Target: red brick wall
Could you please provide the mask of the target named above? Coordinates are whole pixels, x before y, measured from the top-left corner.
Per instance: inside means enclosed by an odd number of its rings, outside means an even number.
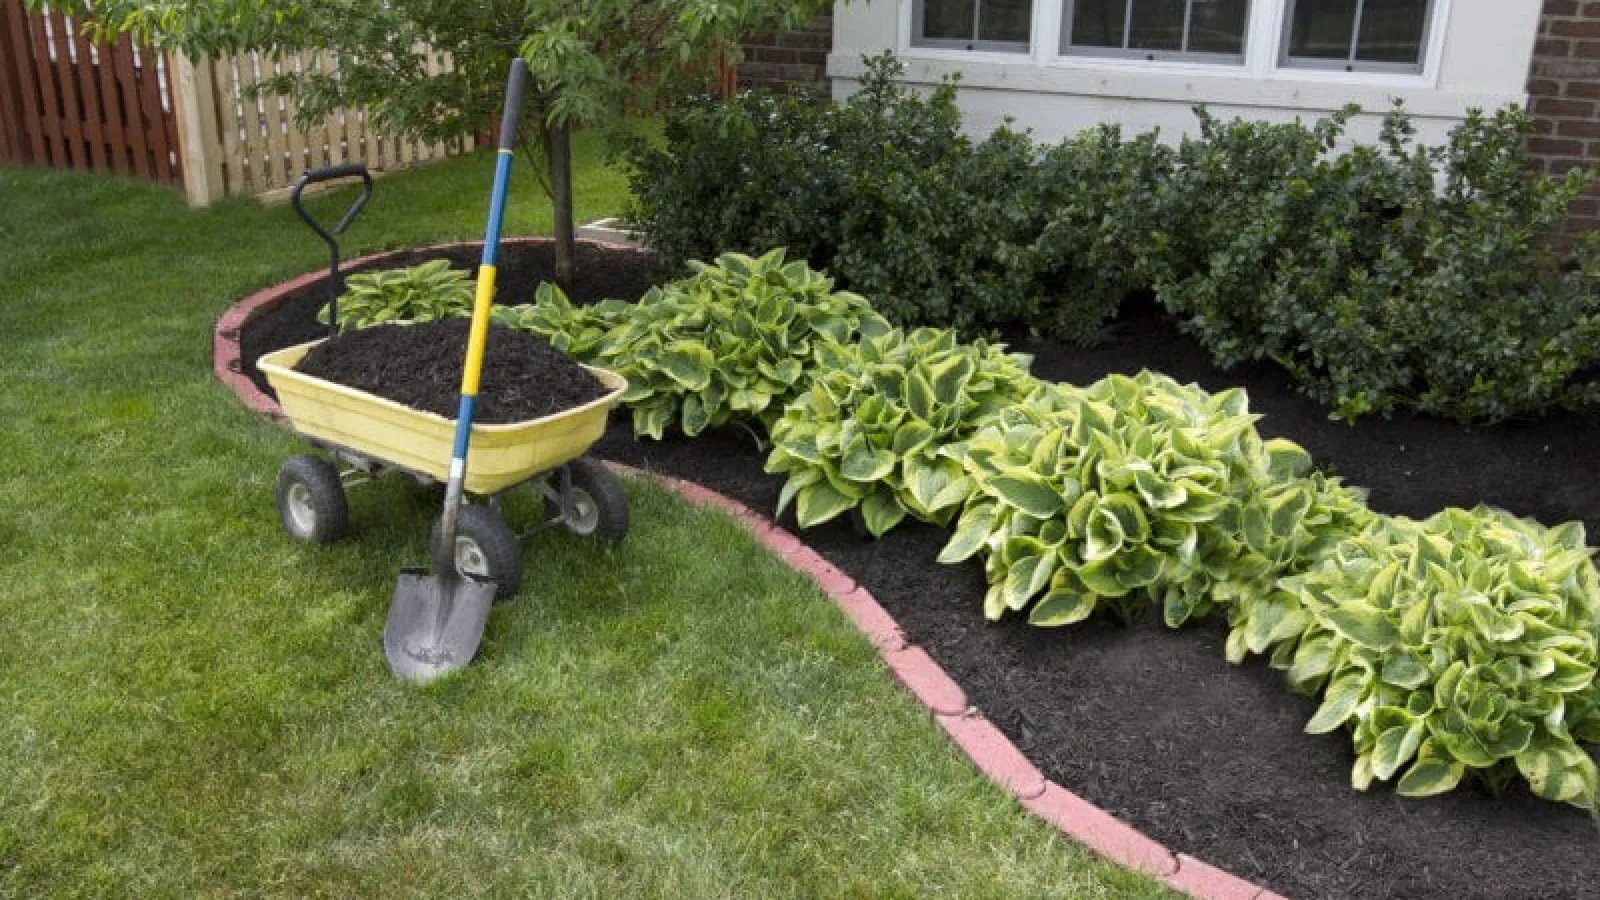
[[[743,43],[743,61],[737,66],[737,85],[739,89],[759,87],[782,93],[805,92],[825,101],[829,96],[829,86],[826,74],[826,58],[832,46],[832,16],[820,16],[801,28],[789,32],[758,36]]]
[[[1529,148],[1541,170],[1551,175],[1563,175],[1574,167],[1600,166],[1600,0],[1545,0],[1542,21],[1534,53],[1528,88],[1530,110],[1536,118],[1537,134],[1529,140]],[[1600,195],[1580,198],[1573,208],[1569,232],[1600,228]]]

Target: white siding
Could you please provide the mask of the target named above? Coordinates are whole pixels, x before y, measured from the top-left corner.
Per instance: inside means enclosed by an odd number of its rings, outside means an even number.
[[[970,131],[984,134],[1009,118],[1051,142],[1097,122],[1117,122],[1136,132],[1158,127],[1168,140],[1196,129],[1191,107],[1202,102],[1224,117],[1236,115],[1272,120],[1313,119],[1352,101],[1381,114],[1395,97],[1404,100],[1426,142],[1437,142],[1473,107],[1489,109],[1526,101],[1525,89],[1540,12],[1538,0],[1438,0],[1423,74],[1413,75],[1305,71],[1276,66],[1284,0],[1254,0],[1245,63],[1233,66],[1060,57],[1057,50],[1062,0],[1035,0],[1032,51],[1027,54],[983,53],[910,47],[911,0],[855,0],[835,6],[833,47],[828,69],[837,99],[853,93],[862,70],[860,56],[892,49],[907,64],[907,83],[934,85],[946,74],[961,74],[960,102]],[[1354,136],[1369,140],[1376,132],[1377,116],[1364,116],[1353,129]]]

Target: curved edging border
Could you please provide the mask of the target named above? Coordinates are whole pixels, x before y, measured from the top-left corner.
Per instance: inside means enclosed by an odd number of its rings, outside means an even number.
[[[898,683],[923,704],[945,732],[982,772],[1012,794],[1025,808],[1109,860],[1155,877],[1169,886],[1201,900],[1287,900],[1280,895],[1188,855],[1175,852],[1047,778],[967,698],[961,687],[921,648],[908,642],[897,622],[867,590],[787,530],[742,503],[693,482],[608,461],[614,471],[633,476],[654,475],[662,484],[687,500],[727,512],[792,567],[808,576],[872,642]],[[260,391],[242,370],[238,333],[245,322],[286,295],[327,276],[314,271],[250,295],[228,309],[215,325],[213,373],[249,408],[282,423],[281,411],[274,399]],[[345,264],[354,266],[410,251],[398,250],[368,255]],[[537,243],[544,238],[518,238],[506,242]],[[482,242],[459,242],[431,248],[477,245]],[[627,245],[592,242],[621,249]]]

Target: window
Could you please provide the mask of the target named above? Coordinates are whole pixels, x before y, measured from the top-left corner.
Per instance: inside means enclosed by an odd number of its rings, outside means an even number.
[[[1242,62],[1249,4],[1248,0],[1066,0],[1061,47],[1063,53],[1123,57],[1148,60],[1185,59],[1220,62]]]
[[[916,0],[914,5],[913,42],[914,46],[1013,52],[1028,52],[1031,27],[1032,0]]]
[[[1290,66],[1358,71],[1421,72],[1432,0],[1289,0],[1283,61]]]

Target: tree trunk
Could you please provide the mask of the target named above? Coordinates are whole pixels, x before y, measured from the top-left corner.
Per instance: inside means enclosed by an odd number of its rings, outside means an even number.
[[[555,271],[556,279],[564,289],[571,289],[575,275],[575,225],[574,221],[571,168],[571,126],[564,122],[541,129],[545,144],[545,156],[548,168],[548,182],[554,209]]]

